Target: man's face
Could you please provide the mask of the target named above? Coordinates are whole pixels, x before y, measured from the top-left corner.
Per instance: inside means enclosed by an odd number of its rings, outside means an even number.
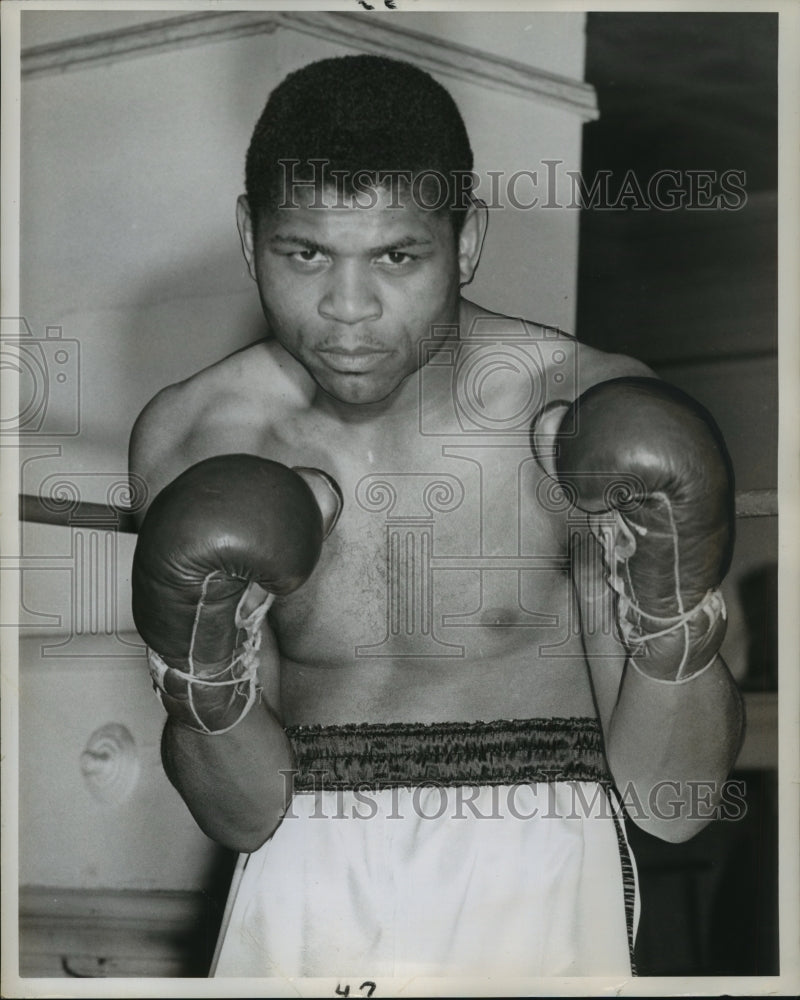
[[[363,208],[344,198],[346,207],[335,206],[334,195],[324,198],[327,208],[313,207],[313,192],[294,206],[263,214],[259,221],[257,236],[248,253],[246,206],[240,205],[240,222],[248,265],[258,286],[265,315],[275,338],[303,364],[324,391],[341,402],[355,404],[378,402],[389,396],[420,363],[419,342],[433,336],[435,326],[457,321],[460,283],[471,278],[474,264],[467,265],[454,236],[450,215],[421,209],[410,198],[392,202],[389,192],[378,189],[375,206]]]

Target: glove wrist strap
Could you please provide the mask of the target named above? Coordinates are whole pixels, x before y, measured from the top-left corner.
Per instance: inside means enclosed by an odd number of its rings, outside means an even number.
[[[701,614],[705,614],[707,620],[706,635],[714,628],[720,619],[727,621],[727,610],[723,596],[719,589],[710,589],[694,608],[671,618],[661,618],[647,613],[632,602],[627,603],[635,615],[653,622],[666,624],[665,628],[652,632],[644,632],[628,621],[621,622],[621,629],[633,657],[646,648],[648,642],[681,632],[683,636],[683,652],[674,680],[682,680],[695,675],[703,670],[713,662],[717,654],[716,649],[707,662],[695,667],[691,667],[689,663],[693,649],[697,644],[697,640],[692,638],[689,627]]]
[[[677,685],[686,684],[699,678],[711,667],[717,658],[718,653],[714,653],[710,660],[702,666],[697,669],[672,677],[661,677],[649,672],[642,667],[641,660],[636,659],[635,655],[629,655],[628,661],[638,674],[650,681],[657,684],[670,685]]]

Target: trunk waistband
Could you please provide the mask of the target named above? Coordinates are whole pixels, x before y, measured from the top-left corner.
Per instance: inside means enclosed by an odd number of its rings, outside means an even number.
[[[451,785],[490,785],[566,781],[587,781],[612,784],[604,753],[602,733],[598,720],[588,717],[469,722],[348,724],[332,726],[290,726],[286,731],[294,752],[297,770],[293,788],[298,792],[344,788],[377,789],[428,784]]]

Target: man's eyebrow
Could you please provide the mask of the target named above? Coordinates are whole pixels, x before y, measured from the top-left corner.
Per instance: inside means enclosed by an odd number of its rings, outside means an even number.
[[[401,250],[409,247],[424,246],[429,246],[433,244],[433,240],[428,237],[417,237],[409,235],[383,245],[372,248],[369,252],[377,255],[396,250]]]
[[[330,252],[329,248],[315,240],[289,233],[283,234],[275,234],[270,239],[270,243],[277,243],[289,245],[297,245],[302,246],[308,249],[318,250],[324,252]]]
[[[432,244],[433,240],[427,237],[408,235],[384,244],[370,248],[366,251],[371,255],[381,255],[388,252],[404,249],[413,246],[427,246]],[[333,254],[335,250],[316,240],[290,233],[276,234],[271,237],[270,242],[302,247],[328,254]]]

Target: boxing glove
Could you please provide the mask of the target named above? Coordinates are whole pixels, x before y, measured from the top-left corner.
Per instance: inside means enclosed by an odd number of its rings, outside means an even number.
[[[702,406],[678,389],[653,378],[624,377],[597,384],[581,395],[566,412],[560,424],[556,462],[558,480],[580,509],[588,512],[590,527],[603,546],[608,581],[618,595],[617,616],[621,635],[634,661],[651,675],[664,680],[683,680],[697,673],[713,660],[724,637],[726,612],[719,586],[730,565],[734,536],[734,488],[732,467],[722,436],[712,417]]]
[[[187,469],[157,495],[146,514],[139,533],[133,561],[132,588],[134,622],[147,647],[152,678],[166,710],[185,725],[204,734],[226,733],[244,717],[259,697],[257,671],[263,619],[274,597],[291,593],[305,582],[317,563],[326,527],[330,530],[342,503],[334,481],[317,470],[297,470],[247,453],[211,457]],[[250,584],[256,583],[269,595],[257,607],[244,611]]]

